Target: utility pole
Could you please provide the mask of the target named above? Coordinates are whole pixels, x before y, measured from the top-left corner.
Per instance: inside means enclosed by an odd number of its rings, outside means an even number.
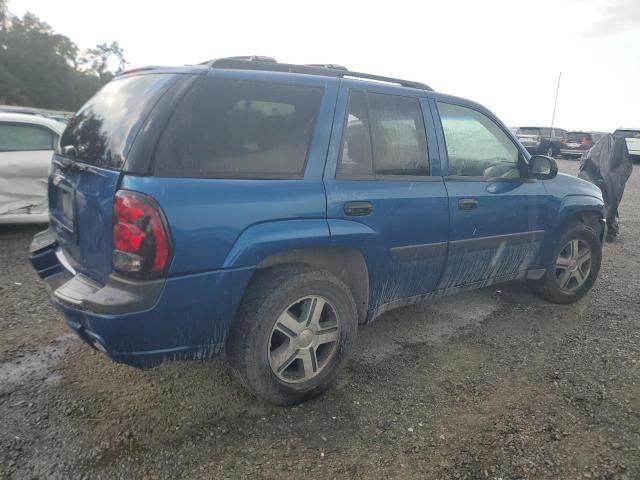
[[[551,123],[551,132],[549,133],[553,134],[553,129],[555,117],[557,101],[561,79],[562,72],[560,72],[559,75],[558,80],[556,93],[554,103],[552,118]]]

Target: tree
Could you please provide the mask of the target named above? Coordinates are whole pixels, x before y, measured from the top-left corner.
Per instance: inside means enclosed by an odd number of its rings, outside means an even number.
[[[7,8],[7,0],[0,0],[0,103],[75,111],[104,84],[112,78],[114,72],[126,65],[122,48],[115,42],[99,45],[81,55],[76,44],[67,36],[54,32],[50,26],[28,11],[22,18],[12,15]]]
[[[88,66],[90,71],[96,73],[101,80],[110,79],[116,73],[123,70],[127,63],[125,59],[123,50],[116,40],[110,44],[105,43],[96,45],[95,48],[86,50],[83,56],[82,63]]]

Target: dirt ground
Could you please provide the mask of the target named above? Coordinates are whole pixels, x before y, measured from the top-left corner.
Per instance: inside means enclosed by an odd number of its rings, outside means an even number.
[[[294,408],[274,408],[253,398],[235,383],[222,361],[166,364],[152,370],[140,371],[113,363],[71,336],[28,264],[27,247],[36,228],[3,227],[0,235],[0,478],[284,478],[292,476],[311,478],[530,479],[640,479],[640,208],[640,173],[636,167],[621,207],[622,226],[619,241],[606,245],[601,275],[592,292],[576,306],[549,305],[534,298],[520,281],[391,312],[359,330],[358,346],[338,384],[321,398]],[[576,173],[578,161],[560,161],[561,171]]]

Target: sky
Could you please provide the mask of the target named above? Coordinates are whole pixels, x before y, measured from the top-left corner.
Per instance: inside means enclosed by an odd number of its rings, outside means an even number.
[[[359,1],[340,0],[304,1],[233,0],[217,2],[187,0],[168,2],[141,0],[9,0],[9,10],[17,15],[32,11],[56,31],[68,36],[82,48],[116,40],[124,50],[130,66],[192,64],[219,57],[242,55],[266,55],[287,63],[331,63],[344,65],[353,70],[421,81],[442,92],[465,97],[485,105],[510,126],[550,126],[559,73],[562,73],[554,125],[569,130],[612,131],[619,127],[640,127],[640,0],[475,0]]]

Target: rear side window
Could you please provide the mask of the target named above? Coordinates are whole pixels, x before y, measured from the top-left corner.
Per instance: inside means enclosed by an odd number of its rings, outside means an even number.
[[[11,123],[0,124],[0,151],[4,152],[15,151],[45,151],[54,149],[57,136],[47,128],[34,125]]]
[[[426,136],[419,99],[387,94],[367,93],[355,91],[350,95],[349,112],[343,136],[342,152],[336,175],[337,179],[370,179],[374,170],[376,178],[387,178],[411,176],[429,176],[429,163],[427,151]]]
[[[63,148],[69,146],[74,146],[76,159],[82,162],[106,168],[119,169],[123,167],[126,156],[140,128],[159,98],[178,77],[172,74],[146,74],[135,76],[118,78],[109,83],[87,102],[70,121],[62,136],[60,144]]]
[[[323,88],[265,82],[205,77],[190,91],[174,113],[159,143],[155,159],[155,174],[162,176],[212,178],[302,178],[308,151],[323,95]]]

